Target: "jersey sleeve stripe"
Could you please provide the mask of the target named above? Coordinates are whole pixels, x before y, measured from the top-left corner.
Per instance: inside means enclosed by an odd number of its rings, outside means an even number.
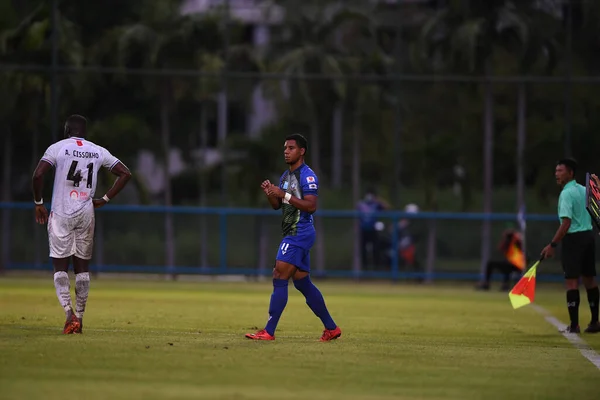
[[[110,167],[109,170],[111,170],[121,161],[117,159]]]
[[[42,156],[41,161],[44,161],[55,167],[57,165],[52,161],[47,158],[43,157]]]

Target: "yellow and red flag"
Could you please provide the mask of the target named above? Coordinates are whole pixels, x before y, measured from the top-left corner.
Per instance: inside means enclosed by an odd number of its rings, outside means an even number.
[[[534,302],[536,281],[536,270],[541,260],[539,260],[526,272],[509,293],[509,298],[514,309],[516,309],[527,305]]]

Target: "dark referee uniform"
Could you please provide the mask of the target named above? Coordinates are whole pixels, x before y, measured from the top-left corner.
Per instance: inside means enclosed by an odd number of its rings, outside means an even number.
[[[565,185],[560,194],[558,202],[558,213],[559,219],[568,218],[572,221],[567,233],[562,240],[562,263],[565,279],[577,279],[582,276],[588,277],[596,276],[595,259],[595,238],[593,232],[591,218],[585,207],[586,195],[586,191],[585,187],[572,180]]]

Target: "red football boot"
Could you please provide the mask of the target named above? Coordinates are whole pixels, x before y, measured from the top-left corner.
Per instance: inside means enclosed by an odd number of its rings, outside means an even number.
[[[332,330],[325,329],[323,332],[322,336],[320,339],[322,342],[334,340],[340,337],[342,332],[340,328],[336,326],[336,328]]]
[[[271,335],[264,329],[259,331],[255,333],[247,333],[245,336],[246,338],[254,340],[275,340],[275,337]]]
[[[80,330],[81,325],[79,320],[73,311],[71,310],[68,314],[64,327],[63,332],[63,334],[72,334],[79,330]]]

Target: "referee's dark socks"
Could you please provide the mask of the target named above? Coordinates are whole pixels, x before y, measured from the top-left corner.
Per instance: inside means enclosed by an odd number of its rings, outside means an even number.
[[[571,327],[576,327],[579,323],[578,314],[580,302],[580,293],[578,289],[572,289],[567,291],[566,295],[567,301],[568,310],[571,324]]]
[[[599,318],[599,309],[600,295],[600,291],[597,286],[591,289],[587,289],[587,296],[591,312],[591,323],[597,323]]]

